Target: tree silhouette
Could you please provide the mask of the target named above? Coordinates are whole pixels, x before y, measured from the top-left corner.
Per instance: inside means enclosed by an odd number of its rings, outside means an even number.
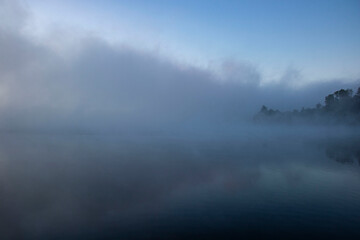
[[[339,123],[360,124],[360,86],[353,97],[353,91],[350,89],[341,89],[325,97],[325,104],[323,107],[320,103],[316,104],[315,108],[306,108],[302,107],[300,111],[297,110],[281,112],[278,110],[268,109],[264,104],[261,108],[258,114],[253,117],[257,121],[285,122],[299,121],[318,122],[329,122]]]

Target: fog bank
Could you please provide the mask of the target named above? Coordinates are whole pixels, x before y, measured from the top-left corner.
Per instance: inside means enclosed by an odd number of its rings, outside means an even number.
[[[1,0],[0,4],[4,18],[0,24],[0,128],[4,131],[56,130],[85,131],[107,129],[119,130],[130,129],[170,129],[189,125],[193,127],[220,124],[236,125],[250,120],[263,104],[282,109],[289,109],[312,106],[323,101],[323,96],[340,88],[356,88],[359,81],[344,79],[337,79],[309,84],[300,88],[292,87],[296,81],[288,71],[284,71],[284,76],[275,83],[262,85],[262,73],[256,66],[250,63],[233,60],[224,61],[216,70],[210,67],[203,69],[168,58],[155,51],[145,51],[122,45],[110,44],[100,37],[90,33],[52,30],[58,34],[49,34],[47,39],[42,41],[30,34],[31,30],[28,23],[31,16],[26,8],[16,1]]]

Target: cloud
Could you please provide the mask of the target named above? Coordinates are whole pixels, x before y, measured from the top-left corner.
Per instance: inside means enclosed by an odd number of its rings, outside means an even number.
[[[226,81],[230,81],[235,82],[252,85],[259,85],[261,79],[261,75],[259,71],[257,70],[255,66],[250,63],[235,61],[237,60],[226,60],[221,63],[221,77]]]
[[[29,15],[23,7],[15,1],[0,0],[0,4],[7,13],[5,19],[0,28],[0,121],[2,129],[79,128],[88,128],[115,127],[144,126],[149,127],[195,123],[200,126],[209,123],[238,121],[250,118],[263,103],[273,107],[288,108],[299,107],[304,104],[313,106],[328,93],[339,87],[345,87],[340,83],[327,83],[310,85],[299,90],[287,88],[301,77],[297,70],[288,69],[278,83],[260,87],[261,74],[253,64],[229,60],[220,64],[220,75],[209,69],[202,69],[189,65],[183,65],[152,52],[140,51],[130,47],[111,45],[100,37],[84,33],[80,38],[76,32],[76,44],[72,45],[67,41],[62,48],[53,49],[51,44],[35,41],[23,33],[22,29]],[[46,39],[55,42],[57,46],[61,45],[61,39]],[[59,53],[59,49],[66,50],[69,54]],[[67,35],[72,33],[66,30]]]
[[[0,0],[0,13],[1,17],[0,28],[1,30],[12,31],[17,31],[21,29],[24,25],[26,22],[27,17],[28,19],[28,13],[21,3],[20,1],[14,0]]]

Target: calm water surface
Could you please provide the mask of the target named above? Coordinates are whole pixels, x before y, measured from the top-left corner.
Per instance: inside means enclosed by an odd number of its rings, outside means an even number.
[[[141,136],[133,137],[98,135],[3,134],[0,139],[0,239],[229,239],[271,237],[305,238],[310,237],[323,238],[360,239],[360,134],[314,134],[309,130],[296,133],[255,135],[250,133],[235,136],[199,137],[194,138],[161,136]]]

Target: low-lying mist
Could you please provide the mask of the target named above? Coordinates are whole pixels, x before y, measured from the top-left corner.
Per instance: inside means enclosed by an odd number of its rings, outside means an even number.
[[[312,106],[323,101],[324,95],[341,88],[353,88],[357,86],[355,82],[345,83],[341,80],[336,80],[311,84],[297,88],[291,87],[296,79],[291,79],[291,75],[284,73],[284,78],[273,84],[262,84],[262,75],[255,65],[228,60],[219,65],[220,72],[210,68],[201,68],[174,61],[156,52],[138,50],[124,45],[120,46],[108,43],[100,37],[85,33],[58,32],[54,37],[50,34],[46,41],[42,41],[30,34],[27,21],[30,17],[25,8],[17,4],[2,0],[0,3],[7,12],[6,21],[0,22],[0,127],[1,131],[26,132],[85,132],[89,133],[103,131],[107,132],[142,131],[169,131],[181,128],[189,129],[204,128],[214,129],[214,127],[235,126],[251,121],[254,115],[264,104],[284,110]]]
[[[279,236],[291,234],[302,236],[318,234],[329,237],[359,236],[359,184],[360,154],[358,149],[359,133],[340,134],[304,129],[291,132],[258,128],[258,134],[246,134],[223,138],[219,137],[198,139],[169,137],[132,137],[96,135],[1,134],[0,139],[0,223],[3,228],[1,234],[4,239],[112,239],[116,238],[137,239],[194,239],[200,236],[204,239],[219,239],[223,236],[233,239],[243,236]]]
[[[349,124],[359,115],[360,95],[352,96],[350,90],[336,91],[340,89],[353,89],[355,93],[360,84],[358,79],[302,79],[300,71],[288,68],[280,78],[265,82],[261,67],[247,61],[225,60],[216,66],[200,67],[165,56],[159,51],[147,51],[124,45],[111,43],[96,34],[73,28],[50,27],[47,32],[39,35],[31,24],[31,13],[20,1],[0,0],[0,239],[241,239],[311,239],[315,238],[360,239],[360,150],[360,124]]]

